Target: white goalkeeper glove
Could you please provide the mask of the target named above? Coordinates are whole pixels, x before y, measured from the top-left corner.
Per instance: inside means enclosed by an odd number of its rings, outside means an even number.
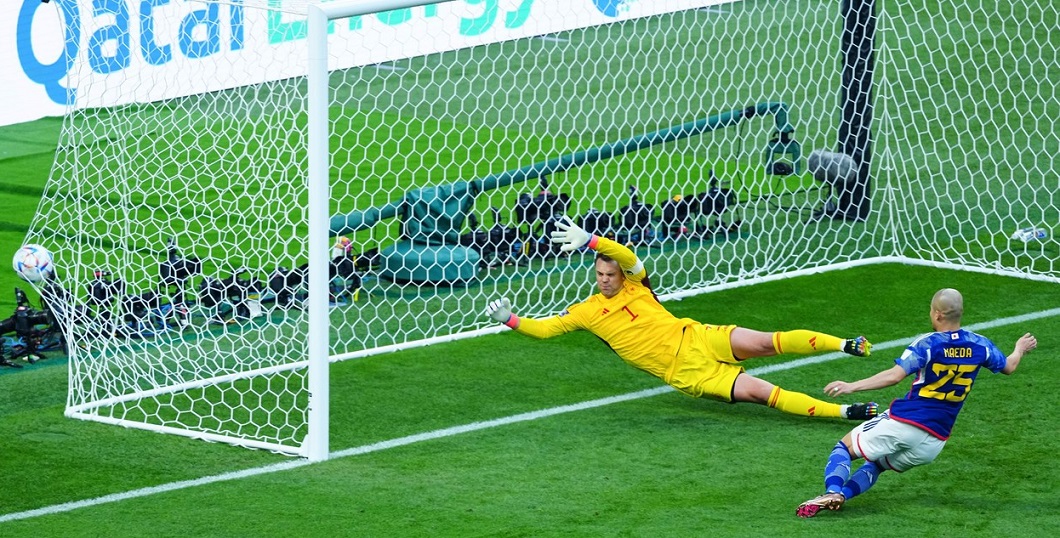
[[[551,242],[561,244],[560,252],[569,252],[582,247],[589,243],[593,236],[577,225],[568,217],[565,216],[556,223],[556,230],[551,233]]]
[[[512,316],[512,306],[510,300],[506,298],[491,301],[487,306],[486,313],[490,318],[499,323],[507,324]]]

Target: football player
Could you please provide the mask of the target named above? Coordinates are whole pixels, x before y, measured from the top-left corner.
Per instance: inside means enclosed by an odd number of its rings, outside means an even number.
[[[823,401],[798,392],[788,391],[746,373],[742,363],[747,359],[786,353],[804,354],[827,351],[842,351],[855,356],[868,356],[872,345],[863,337],[845,339],[809,330],[780,331],[768,333],[730,325],[712,325],[674,316],[657,299],[650,286],[646,268],[630,249],[614,241],[588,233],[565,216],[550,237],[566,253],[586,246],[596,251],[595,274],[598,293],[554,316],[542,319],[521,318],[513,313],[509,299],[493,300],[485,310],[489,317],[523,334],[537,338],[549,338],[577,330],[587,330],[599,337],[624,361],[659,378],[676,389],[694,397],[706,397],[728,402],[748,402],[766,405],[789,414],[811,417],[866,420],[876,415],[877,405],[872,402],[846,405]]]
[[[943,449],[979,371],[983,366],[995,373],[1011,374],[1016,370],[1025,354],[1037,346],[1036,338],[1028,332],[1017,340],[1014,351],[1006,356],[992,341],[976,333],[962,329],[963,298],[956,289],[941,289],[932,297],[930,317],[934,331],[913,341],[895,362],[895,366],[856,382],[833,381],[824,388],[825,393],[833,397],[896,385],[907,376],[915,374],[911,389],[904,397],[894,400],[886,412],[857,426],[835,445],[826,464],[824,474],[825,493],[800,505],[795,513],[800,517],[811,518],[822,509],[839,510],[846,501],[868,490],[885,470],[900,472],[931,463]],[[867,461],[851,475],[851,462],[860,458]]]

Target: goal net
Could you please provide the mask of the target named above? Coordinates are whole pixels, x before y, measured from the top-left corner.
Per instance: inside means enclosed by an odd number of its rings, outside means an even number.
[[[327,24],[325,107],[312,107],[313,36],[306,19],[315,2],[247,0],[233,3],[172,2],[137,15],[119,10],[80,19],[80,32],[67,32],[80,51],[67,79],[77,103],[66,118],[51,178],[27,239],[53,250],[61,272],[43,295],[61,319],[70,344],[68,416],[307,456],[312,397],[326,398],[326,388],[310,391],[309,320],[324,320],[327,360],[336,361],[497,330],[481,313],[490,299],[508,296],[522,316],[550,315],[592,294],[591,253],[560,254],[546,239],[557,219],[566,215],[593,232],[629,244],[645,262],[663,299],[857,264],[902,261],[1057,280],[1058,164],[1057,7],[1047,2],[896,2],[738,1],[464,0],[427,5],[375,2],[378,13],[336,18]],[[326,229],[311,231],[313,192],[325,196]],[[59,2],[67,20],[92,12],[87,2]],[[327,275],[327,285],[313,288],[326,302],[310,300],[309,274]],[[324,188],[312,187],[313,162],[323,165]],[[311,260],[309,244],[335,246]]]

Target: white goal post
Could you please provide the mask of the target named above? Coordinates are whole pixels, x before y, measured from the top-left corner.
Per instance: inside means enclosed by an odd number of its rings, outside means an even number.
[[[1059,115],[1057,7],[1041,2],[936,3],[946,18],[912,0],[765,1],[451,0],[171,2],[144,12],[93,13],[90,0],[67,0],[61,12],[81,22],[67,34],[77,55],[65,81],[78,98],[65,119],[55,165],[26,241],[50,248],[59,268],[55,282],[39,290],[61,322],[70,345],[67,416],[323,460],[328,458],[330,369],[335,362],[500,331],[481,313],[490,298],[509,296],[522,316],[549,316],[589,295],[590,253],[562,255],[547,242],[547,233],[562,214],[631,246],[650,267],[654,288],[664,300],[805,274],[875,263],[919,264],[1060,282],[1059,140],[1051,121]]]

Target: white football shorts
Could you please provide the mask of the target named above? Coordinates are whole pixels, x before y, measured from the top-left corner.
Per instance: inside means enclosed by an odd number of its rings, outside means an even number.
[[[878,416],[855,427],[851,433],[853,453],[878,465],[883,469],[903,472],[916,466],[929,464],[938,456],[946,442],[917,427],[892,419],[887,411]]]

